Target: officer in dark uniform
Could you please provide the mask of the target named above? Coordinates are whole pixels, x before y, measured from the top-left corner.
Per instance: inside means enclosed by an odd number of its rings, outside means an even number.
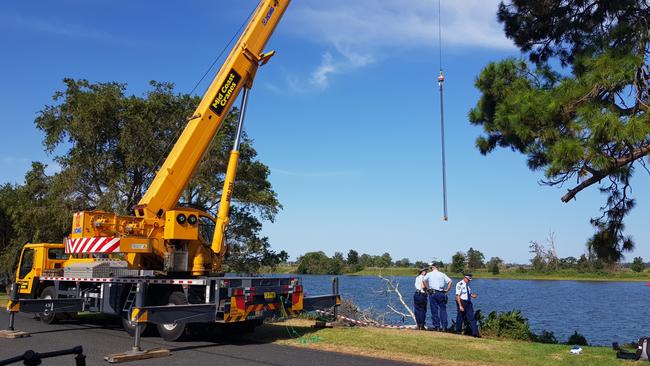
[[[425,330],[425,326],[427,306],[427,300],[426,281],[423,280],[427,272],[427,268],[422,268],[419,273],[415,280],[414,308],[415,312],[416,321],[418,330]]]
[[[464,278],[457,283],[455,293],[457,309],[456,328],[456,333],[461,334],[464,320],[468,321],[471,328],[472,336],[478,337],[478,328],[471,299],[477,298],[477,294],[473,293],[470,287],[470,282],[472,278],[472,274],[464,274]]]

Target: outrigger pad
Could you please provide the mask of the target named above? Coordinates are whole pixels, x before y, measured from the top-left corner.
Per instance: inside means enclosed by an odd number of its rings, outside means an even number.
[[[30,337],[30,333],[22,331],[12,330],[0,330],[0,338],[13,339],[19,338]]]
[[[104,360],[110,363],[120,363],[132,361],[141,360],[152,358],[157,358],[164,357],[172,355],[171,354],[170,350],[161,348],[155,348],[147,350],[139,351],[130,351],[122,353],[110,354],[104,357]]]

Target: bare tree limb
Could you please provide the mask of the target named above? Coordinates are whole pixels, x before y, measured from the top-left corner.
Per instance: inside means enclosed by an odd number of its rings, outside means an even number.
[[[400,311],[396,309],[391,305],[390,304],[386,306],[395,313],[403,317],[409,317],[411,316]]]
[[[417,322],[415,315],[411,309],[406,303],[401,293],[398,288],[398,285],[395,285],[391,280],[384,277],[381,274],[377,274],[379,278],[385,281],[390,291],[396,293],[399,301],[406,310],[411,318],[412,318],[414,322]],[[390,309],[401,315],[406,316],[406,315],[400,312],[395,311],[392,306],[388,305]]]

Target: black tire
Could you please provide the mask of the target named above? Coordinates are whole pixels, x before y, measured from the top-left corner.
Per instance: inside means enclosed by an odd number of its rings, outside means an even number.
[[[157,327],[158,332],[163,339],[167,341],[180,341],[189,338],[192,334],[191,324],[187,323],[176,323],[174,324],[158,324]],[[183,305],[188,304],[187,299],[183,292],[173,292],[169,294],[167,302],[168,305]]]
[[[42,313],[39,313],[39,317],[42,322],[48,324],[54,324],[58,322],[62,319],[62,315],[51,311],[46,311]],[[55,290],[53,286],[49,286],[44,288],[39,297],[41,299],[53,299],[57,298]]]

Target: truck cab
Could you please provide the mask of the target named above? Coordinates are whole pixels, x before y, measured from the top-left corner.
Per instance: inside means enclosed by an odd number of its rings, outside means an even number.
[[[64,244],[42,243],[25,244],[20,255],[19,262],[15,276],[18,287],[18,293],[21,298],[38,298],[38,278],[43,275],[45,270],[55,270],[63,268],[63,264],[67,259],[68,255],[65,252]]]

